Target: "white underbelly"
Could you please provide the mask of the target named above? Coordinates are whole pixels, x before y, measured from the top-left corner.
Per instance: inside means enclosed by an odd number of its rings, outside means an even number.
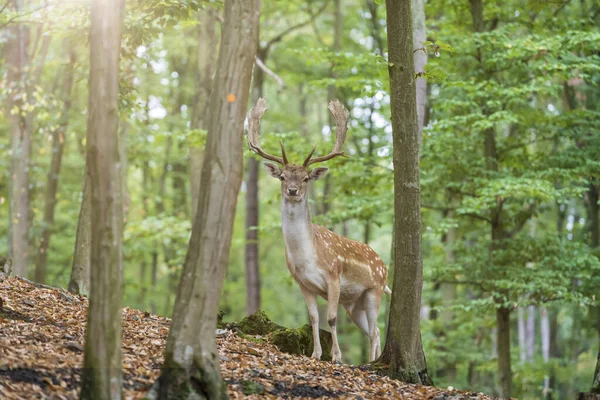
[[[340,282],[340,304],[348,304],[353,303],[357,301],[367,288],[363,285],[359,283],[354,282],[347,280],[342,276]]]

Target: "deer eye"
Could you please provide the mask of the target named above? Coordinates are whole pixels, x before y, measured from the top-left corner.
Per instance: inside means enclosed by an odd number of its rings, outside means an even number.
[[[309,177],[308,176],[304,178],[303,182],[308,182],[309,181]]]
[[[284,181],[285,179],[283,175],[280,175],[279,177],[280,181]]]

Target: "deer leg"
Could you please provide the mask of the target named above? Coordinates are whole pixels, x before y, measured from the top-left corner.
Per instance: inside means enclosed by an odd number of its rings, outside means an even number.
[[[311,357],[319,360],[322,354],[322,350],[320,342],[319,329],[319,314],[317,304],[317,299],[316,295],[310,292],[305,288],[300,285],[301,290],[305,300],[307,307],[311,324],[313,335],[313,351]]]
[[[348,313],[352,320],[363,333],[369,338],[369,329],[368,322],[365,310],[353,304],[345,307]]]
[[[332,362],[337,363],[341,363],[341,351],[339,346],[336,327],[337,319],[337,313],[339,301],[340,291],[339,281],[332,281],[328,286],[328,323],[330,328],[332,339]]]
[[[364,301],[368,323],[369,328],[370,350],[370,361],[374,361],[378,356],[379,351],[380,353],[380,332],[377,326],[377,319],[379,311],[379,300],[374,292],[370,291],[366,293]]]

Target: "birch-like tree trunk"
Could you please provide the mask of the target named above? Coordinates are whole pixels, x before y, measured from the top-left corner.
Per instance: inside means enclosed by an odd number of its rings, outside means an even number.
[[[44,283],[46,279],[47,259],[51,236],[53,232],[54,218],[59,179],[65,142],[70,110],[72,102],[71,96],[76,58],[75,50],[72,46],[69,52],[69,60],[64,71],[62,94],[63,107],[59,127],[52,132],[51,163],[47,178],[44,213],[41,231],[40,243],[38,247],[38,258],[35,273],[35,279],[37,282]],[[70,41],[66,40],[66,45],[69,45]]]
[[[432,380],[428,373],[422,345],[420,329],[420,317],[422,286],[422,264],[419,165],[419,146],[412,33],[412,14],[410,0],[386,0],[389,62],[388,69],[390,79],[391,119],[393,132],[394,192],[394,280],[386,342],[379,361],[389,364],[388,374],[407,382],[431,385]]]
[[[87,152],[87,173],[91,190],[91,268],[90,297],[87,322],[84,361],[82,377],[81,399],[117,400],[121,398],[122,383],[121,346],[121,319],[123,284],[122,257],[122,246],[123,206],[118,124],[119,64],[121,32],[124,4],[123,0],[93,0],[91,8],[90,47],[90,71],[88,88]]]
[[[211,108],[206,149],[201,176],[202,185],[192,232],[175,303],[173,318],[165,352],[165,359],[156,390],[160,399],[192,398],[203,399],[226,399],[226,390],[221,378],[215,336],[218,303],[227,266],[238,194],[243,175],[243,122],[248,101],[251,76],[257,47],[260,0],[226,0],[223,32],[210,103]]]
[[[32,124],[31,111],[24,111],[25,104],[24,99],[29,102],[31,97],[24,95],[29,85],[27,72],[29,39],[30,35],[29,28],[23,23],[12,23],[7,30],[8,36],[5,50],[7,71],[8,95],[6,114],[9,120],[11,136],[11,161],[9,187],[9,257],[12,261],[14,275],[26,277],[29,257],[28,243],[29,235],[29,175],[32,139]],[[23,0],[10,0],[10,7],[17,13],[23,11]]]

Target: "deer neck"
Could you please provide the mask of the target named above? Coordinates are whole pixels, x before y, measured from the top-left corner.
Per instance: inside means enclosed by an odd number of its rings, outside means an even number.
[[[304,257],[308,255],[314,254],[313,236],[314,236],[307,195],[304,199],[298,202],[292,202],[285,199],[285,196],[282,200],[282,229],[287,251],[290,258],[294,259],[296,255],[304,254]]]

